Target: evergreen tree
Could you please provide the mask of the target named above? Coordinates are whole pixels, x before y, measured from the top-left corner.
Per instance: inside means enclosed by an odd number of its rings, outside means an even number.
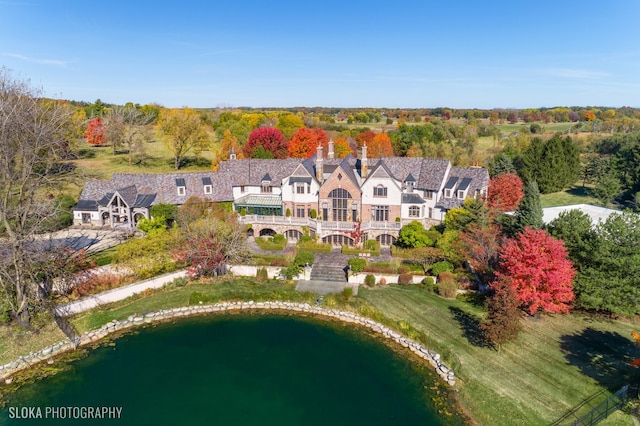
[[[624,212],[620,214],[613,214],[597,226],[594,233],[595,239],[582,262],[578,264],[579,270],[575,285],[576,296],[576,304],[583,308],[609,312],[614,314],[635,315],[640,314],[640,254],[637,249],[640,245],[640,215],[632,212]]]
[[[577,179],[580,171],[579,150],[570,137],[562,138],[559,134],[547,141],[535,137],[523,155],[520,170],[520,175],[526,183],[534,180],[538,183],[540,192],[545,193],[557,192],[568,186],[572,185]]]
[[[515,168],[513,163],[510,157],[502,153],[494,160],[492,170],[492,178],[506,173],[515,173]]]
[[[540,197],[540,193],[536,181],[532,181],[525,185],[524,195],[520,202],[517,210],[515,211],[513,223],[514,228],[512,233],[519,233],[523,231],[525,227],[539,229],[543,227],[543,215]]]

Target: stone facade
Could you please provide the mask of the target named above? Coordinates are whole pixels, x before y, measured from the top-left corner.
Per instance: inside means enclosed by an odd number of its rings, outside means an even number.
[[[353,244],[351,233],[361,230],[365,239],[376,239],[384,246],[394,242],[402,225],[416,220],[428,226],[442,222],[447,210],[461,205],[466,197],[486,196],[489,180],[488,171],[478,167],[455,167],[448,160],[440,159],[394,157],[380,158],[366,158],[366,146],[360,159],[350,156],[342,159],[336,158],[330,150],[325,157],[320,146],[314,155],[306,159],[230,159],[221,163],[218,172],[151,174],[114,174],[110,181],[88,181],[74,210],[74,225],[86,226],[135,227],[139,218],[150,217],[149,207],[161,203],[180,205],[191,197],[202,198],[211,202],[231,202],[244,223],[250,224],[253,235],[270,235],[276,232],[283,233],[290,239],[297,239],[305,232],[309,232],[332,244]]]

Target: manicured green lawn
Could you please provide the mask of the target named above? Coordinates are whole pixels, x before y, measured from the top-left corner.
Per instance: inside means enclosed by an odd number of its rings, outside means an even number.
[[[151,297],[136,297],[117,302],[74,317],[70,321],[78,333],[98,328],[102,325],[113,320],[122,320],[131,315],[196,304],[200,301],[204,303],[215,303],[219,301],[258,301],[277,300],[313,303],[317,296],[310,293],[301,293],[294,290],[296,286],[282,282],[272,282],[260,284],[244,279],[236,279],[232,280],[223,280],[217,283],[189,284],[187,286],[158,291]]]
[[[591,196],[589,189],[589,184],[585,187],[577,184],[572,187],[563,191],[547,194],[542,194],[541,197],[542,208],[567,205],[580,204],[585,204],[600,205],[597,199]]]
[[[390,319],[406,321],[428,336],[426,343],[443,354],[454,368],[462,383],[460,392],[461,400],[480,424],[549,424],[591,395],[605,387],[614,392],[630,381],[634,371],[626,364],[635,356],[640,355],[630,336],[633,326],[621,322],[598,320],[580,315],[545,316],[540,319],[524,319],[522,333],[516,341],[506,345],[499,351],[486,347],[479,338],[478,324],[482,317],[482,310],[467,303],[455,300],[445,300],[418,287],[410,286],[369,290],[361,287],[359,294]]]

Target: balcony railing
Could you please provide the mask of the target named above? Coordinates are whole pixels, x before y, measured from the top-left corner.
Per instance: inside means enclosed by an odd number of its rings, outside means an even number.
[[[330,231],[353,231],[356,227],[356,222],[343,222],[319,221],[315,219],[305,218],[300,218],[277,216],[245,215],[247,216],[240,216],[240,222],[248,224],[265,224],[282,225],[307,226],[315,230],[320,229]],[[367,221],[361,223],[361,231],[376,230],[389,230],[398,231],[402,226],[402,222],[385,222]]]

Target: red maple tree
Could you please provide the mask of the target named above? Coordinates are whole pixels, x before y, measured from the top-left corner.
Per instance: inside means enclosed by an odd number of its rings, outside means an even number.
[[[325,132],[321,129],[316,127],[316,128],[299,128],[289,141],[288,152],[289,157],[296,158],[308,158],[317,150],[318,145],[322,145],[326,156],[328,145],[328,138]]]
[[[523,196],[523,181],[514,173],[504,173],[490,179],[489,183],[487,203],[490,208],[501,211],[510,211],[516,209],[520,200]]]
[[[372,131],[368,130],[359,134],[355,137],[357,144],[358,148],[360,148],[364,145],[365,145],[369,146],[371,142],[376,135],[377,134]]]
[[[270,127],[263,127],[252,131],[243,149],[245,157],[250,158],[254,158],[255,151],[258,147],[262,147],[263,150],[270,153],[275,159],[283,159],[287,157],[287,149],[288,145],[285,136],[280,130]]]
[[[544,230],[533,229],[528,227],[517,237],[506,242],[500,251],[500,262],[499,267],[495,274],[498,280],[508,280],[513,289],[520,304],[532,315],[540,311],[563,313],[567,313],[574,298],[572,281],[575,275],[572,262],[568,259],[566,250],[562,242],[554,238]]]
[[[90,120],[84,135],[87,142],[92,145],[102,145],[106,143],[105,131],[105,127],[103,123],[101,118],[97,117]]]

